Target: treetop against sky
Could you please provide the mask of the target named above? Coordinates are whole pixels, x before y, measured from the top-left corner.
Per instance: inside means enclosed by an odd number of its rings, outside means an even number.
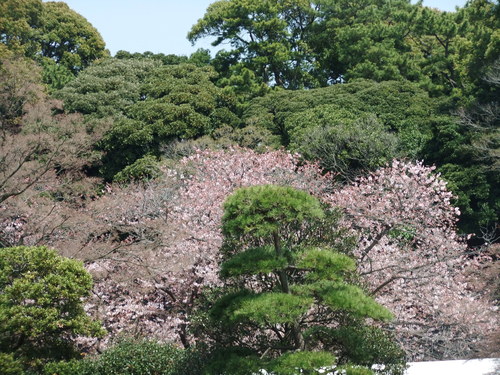
[[[206,9],[215,0],[191,0],[187,1],[165,0],[66,0],[65,2],[74,10],[83,16],[96,27],[103,37],[109,50],[113,56],[118,50],[125,50],[131,52],[142,52],[149,51],[158,53],[188,55],[200,48],[211,48],[209,38],[197,42],[193,47],[187,39],[186,35],[199,18],[203,17]],[[446,11],[453,11],[456,6],[463,6],[466,0],[425,0],[424,5],[437,8]]]

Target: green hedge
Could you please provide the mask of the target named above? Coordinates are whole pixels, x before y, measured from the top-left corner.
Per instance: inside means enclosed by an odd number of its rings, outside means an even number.
[[[73,361],[51,363],[45,366],[43,375],[177,375],[186,374],[195,375],[200,374],[203,360],[201,353],[195,350],[185,350],[170,344],[163,344],[152,341],[132,341],[128,340],[119,343],[103,352],[101,355]]]

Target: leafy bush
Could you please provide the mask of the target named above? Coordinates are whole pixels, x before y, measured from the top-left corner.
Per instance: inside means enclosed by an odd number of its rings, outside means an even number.
[[[20,375],[24,374],[23,370],[22,365],[18,360],[14,359],[14,355],[5,353],[0,353],[0,373],[4,375]]]
[[[121,183],[132,181],[150,180],[159,177],[161,173],[158,163],[157,158],[152,155],[146,155],[125,168],[114,176],[114,181]]]
[[[318,160],[323,169],[336,173],[345,178],[353,177],[359,174],[385,165],[398,155],[398,138],[395,134],[390,132],[372,114],[353,121],[338,123],[331,116],[335,117],[335,113],[322,117],[323,126],[317,126],[311,129],[301,129],[303,134],[296,138],[292,138],[296,144],[291,145],[300,152],[309,160]]]
[[[99,323],[91,319],[84,311],[81,298],[88,295],[92,286],[92,278],[80,262],[59,256],[55,251],[44,247],[21,247],[0,248],[0,352],[7,353],[28,368],[36,368],[49,360],[70,358],[75,355],[72,339],[75,335],[87,335],[96,336],[103,333]]]
[[[53,363],[46,365],[44,369],[44,375],[152,375],[181,375],[186,374],[186,368],[191,375],[201,374],[202,360],[203,356],[201,351],[193,350],[184,350],[170,344],[162,344],[157,342],[145,340],[141,341],[125,340],[108,349],[98,356],[87,358],[83,360]]]

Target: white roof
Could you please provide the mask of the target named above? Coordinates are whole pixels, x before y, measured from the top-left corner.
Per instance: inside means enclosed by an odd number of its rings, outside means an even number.
[[[500,375],[500,358],[490,358],[486,359],[457,360],[443,361],[421,362],[413,362],[409,363],[409,367],[405,374],[406,375],[485,375]]]

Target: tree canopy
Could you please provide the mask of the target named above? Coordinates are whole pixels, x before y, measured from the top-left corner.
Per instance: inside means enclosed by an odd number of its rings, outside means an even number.
[[[207,366],[208,373],[254,374],[263,369],[278,374],[296,374],[298,366],[311,374],[330,364],[350,375],[369,374],[372,363],[385,364],[384,375],[400,374],[405,356],[393,338],[405,349],[407,360],[455,359],[480,352],[483,357],[498,353],[498,220],[500,213],[499,147],[500,5],[494,0],[473,0],[449,13],[406,0],[215,0],[187,35],[191,43],[210,37],[219,52],[200,49],[188,56],[165,53],[119,51],[111,58],[99,33],[87,20],[64,3],[35,0],[0,0],[0,254],[0,320],[0,373],[89,374],[95,372],[183,372],[185,361]],[[107,351],[116,338],[131,335],[183,345],[186,351],[150,342],[126,341]],[[82,361],[43,364],[72,357],[76,335],[79,351],[105,351]],[[99,335],[98,325],[82,311],[102,320],[109,334],[97,341],[80,335]],[[60,256],[82,259],[95,281],[93,287],[81,264]]]
[[[84,311],[81,298],[89,295],[92,287],[92,278],[80,262],[61,257],[56,252],[45,247],[15,247],[0,249],[0,347],[2,352],[11,354],[27,368],[40,366],[44,361],[67,358],[73,356],[72,340],[78,335],[96,336],[103,333],[99,323],[91,319]]]
[[[332,212],[325,212],[320,202],[308,193],[288,187],[262,185],[238,189],[225,200],[222,227],[225,240],[221,273],[228,289],[213,305],[209,312],[211,324],[217,326],[214,339],[222,360],[217,357],[212,366],[217,373],[228,371],[240,374],[250,374],[262,369],[272,372],[291,374],[297,373],[297,368],[312,374],[323,368],[329,368],[338,362],[334,354],[342,353],[344,364],[357,359],[349,357],[349,350],[342,345],[348,343],[338,339],[334,332],[353,329],[362,336],[370,330],[363,325],[364,318],[379,320],[391,319],[390,313],[352,283],[356,267],[354,260],[344,254],[348,240],[337,237],[336,244],[324,241],[332,236],[317,237],[320,233],[335,222],[331,220]],[[392,358],[392,363],[403,365],[402,358]],[[356,365],[371,365],[362,360]],[[384,344],[391,345],[388,338]],[[370,340],[368,335],[363,339]]]

